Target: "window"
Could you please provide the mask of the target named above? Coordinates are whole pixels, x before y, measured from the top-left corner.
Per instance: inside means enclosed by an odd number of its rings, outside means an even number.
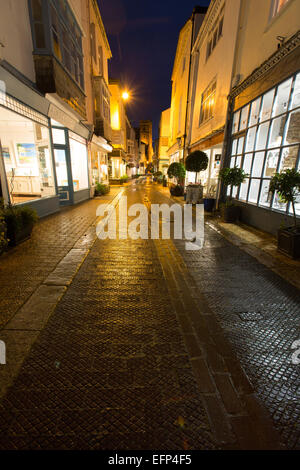
[[[31,3],[32,12],[33,26],[34,31],[35,43],[36,48],[41,49],[45,49],[46,47],[45,35],[44,28],[43,19],[43,15],[42,0],[32,0]]]
[[[198,124],[201,124],[212,117],[213,117],[216,89],[216,82],[213,82],[204,92],[202,95],[201,105],[200,118],[200,123]]]
[[[93,58],[95,62],[97,62],[96,51],[96,39],[95,24],[93,23],[91,23],[90,28],[90,37],[91,51],[91,55]]]
[[[73,185],[74,191],[78,191],[89,187],[88,176],[87,148],[84,139],[69,131],[70,140],[70,144],[71,164],[72,171]]]
[[[222,8],[222,9],[217,20],[214,24],[209,33],[207,42],[206,59],[207,60],[216,46],[218,42],[222,35],[223,30],[224,16],[224,8]]]
[[[184,57],[182,61],[182,75],[184,73],[186,66],[186,57]]]
[[[50,0],[46,2],[45,0],[31,0],[30,4],[31,10],[32,26],[33,38],[36,49],[48,50],[49,55],[51,52],[70,74],[79,85],[84,88],[83,62],[82,43],[82,34],[80,29],[66,0]],[[46,21],[47,15],[43,13],[44,5],[49,4],[50,12],[50,18]],[[46,44],[46,38],[45,31],[50,29],[50,35],[49,40]]]
[[[254,100],[250,104],[235,112],[233,116],[232,136],[232,146],[230,166],[239,166],[241,160],[241,166],[249,176],[241,186],[236,196],[243,201],[279,211],[290,211],[290,206],[284,203],[276,193],[273,198],[269,193],[270,180],[275,173],[287,169],[294,168],[300,165],[300,73],[284,81]],[[298,211],[300,208],[300,195],[299,197]],[[243,141],[245,138],[245,146]]]
[[[99,66],[99,75],[102,76],[103,76],[104,73],[103,68],[103,51],[102,46],[99,46],[98,49]]]
[[[271,19],[277,15],[281,10],[288,2],[290,0],[273,0],[271,6],[271,10],[270,19]]]

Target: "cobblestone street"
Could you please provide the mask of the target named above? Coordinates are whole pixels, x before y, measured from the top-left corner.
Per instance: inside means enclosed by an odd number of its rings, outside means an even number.
[[[206,228],[204,249],[197,251],[185,251],[182,240],[98,240],[90,244],[88,253],[71,283],[64,282],[64,294],[42,328],[37,328],[33,343],[13,383],[0,401],[0,449],[259,449],[300,448],[299,366],[291,364],[291,344],[299,338],[299,291],[253,258],[231,244],[210,228]],[[0,324],[3,328],[50,273],[47,289],[61,286],[50,274],[74,246],[80,251],[77,241],[94,222],[99,198],[41,221],[34,233],[33,238],[1,259],[1,307]],[[124,191],[129,205],[143,201],[146,205],[172,201],[157,190],[155,185],[147,183],[127,186]],[[108,200],[116,196],[120,189],[116,187]],[[15,325],[9,332],[19,331]],[[0,375],[6,366],[1,365]]]

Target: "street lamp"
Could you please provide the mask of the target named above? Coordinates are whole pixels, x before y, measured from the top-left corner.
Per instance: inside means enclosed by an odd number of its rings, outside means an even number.
[[[123,91],[122,96],[122,97],[124,101],[128,101],[130,97],[130,95],[128,91]]]

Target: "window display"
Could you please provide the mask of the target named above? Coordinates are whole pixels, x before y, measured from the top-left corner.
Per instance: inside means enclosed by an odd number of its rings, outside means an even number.
[[[48,127],[44,126],[29,119],[4,108],[0,108],[0,129],[1,143],[3,150],[3,156],[11,202],[17,204],[44,197],[55,195],[55,187],[53,175],[52,158]]]

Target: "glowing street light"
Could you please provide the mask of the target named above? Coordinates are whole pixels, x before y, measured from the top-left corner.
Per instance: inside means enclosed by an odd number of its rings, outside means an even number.
[[[122,97],[124,101],[128,101],[130,97],[129,93],[126,91],[125,90],[122,94]]]

